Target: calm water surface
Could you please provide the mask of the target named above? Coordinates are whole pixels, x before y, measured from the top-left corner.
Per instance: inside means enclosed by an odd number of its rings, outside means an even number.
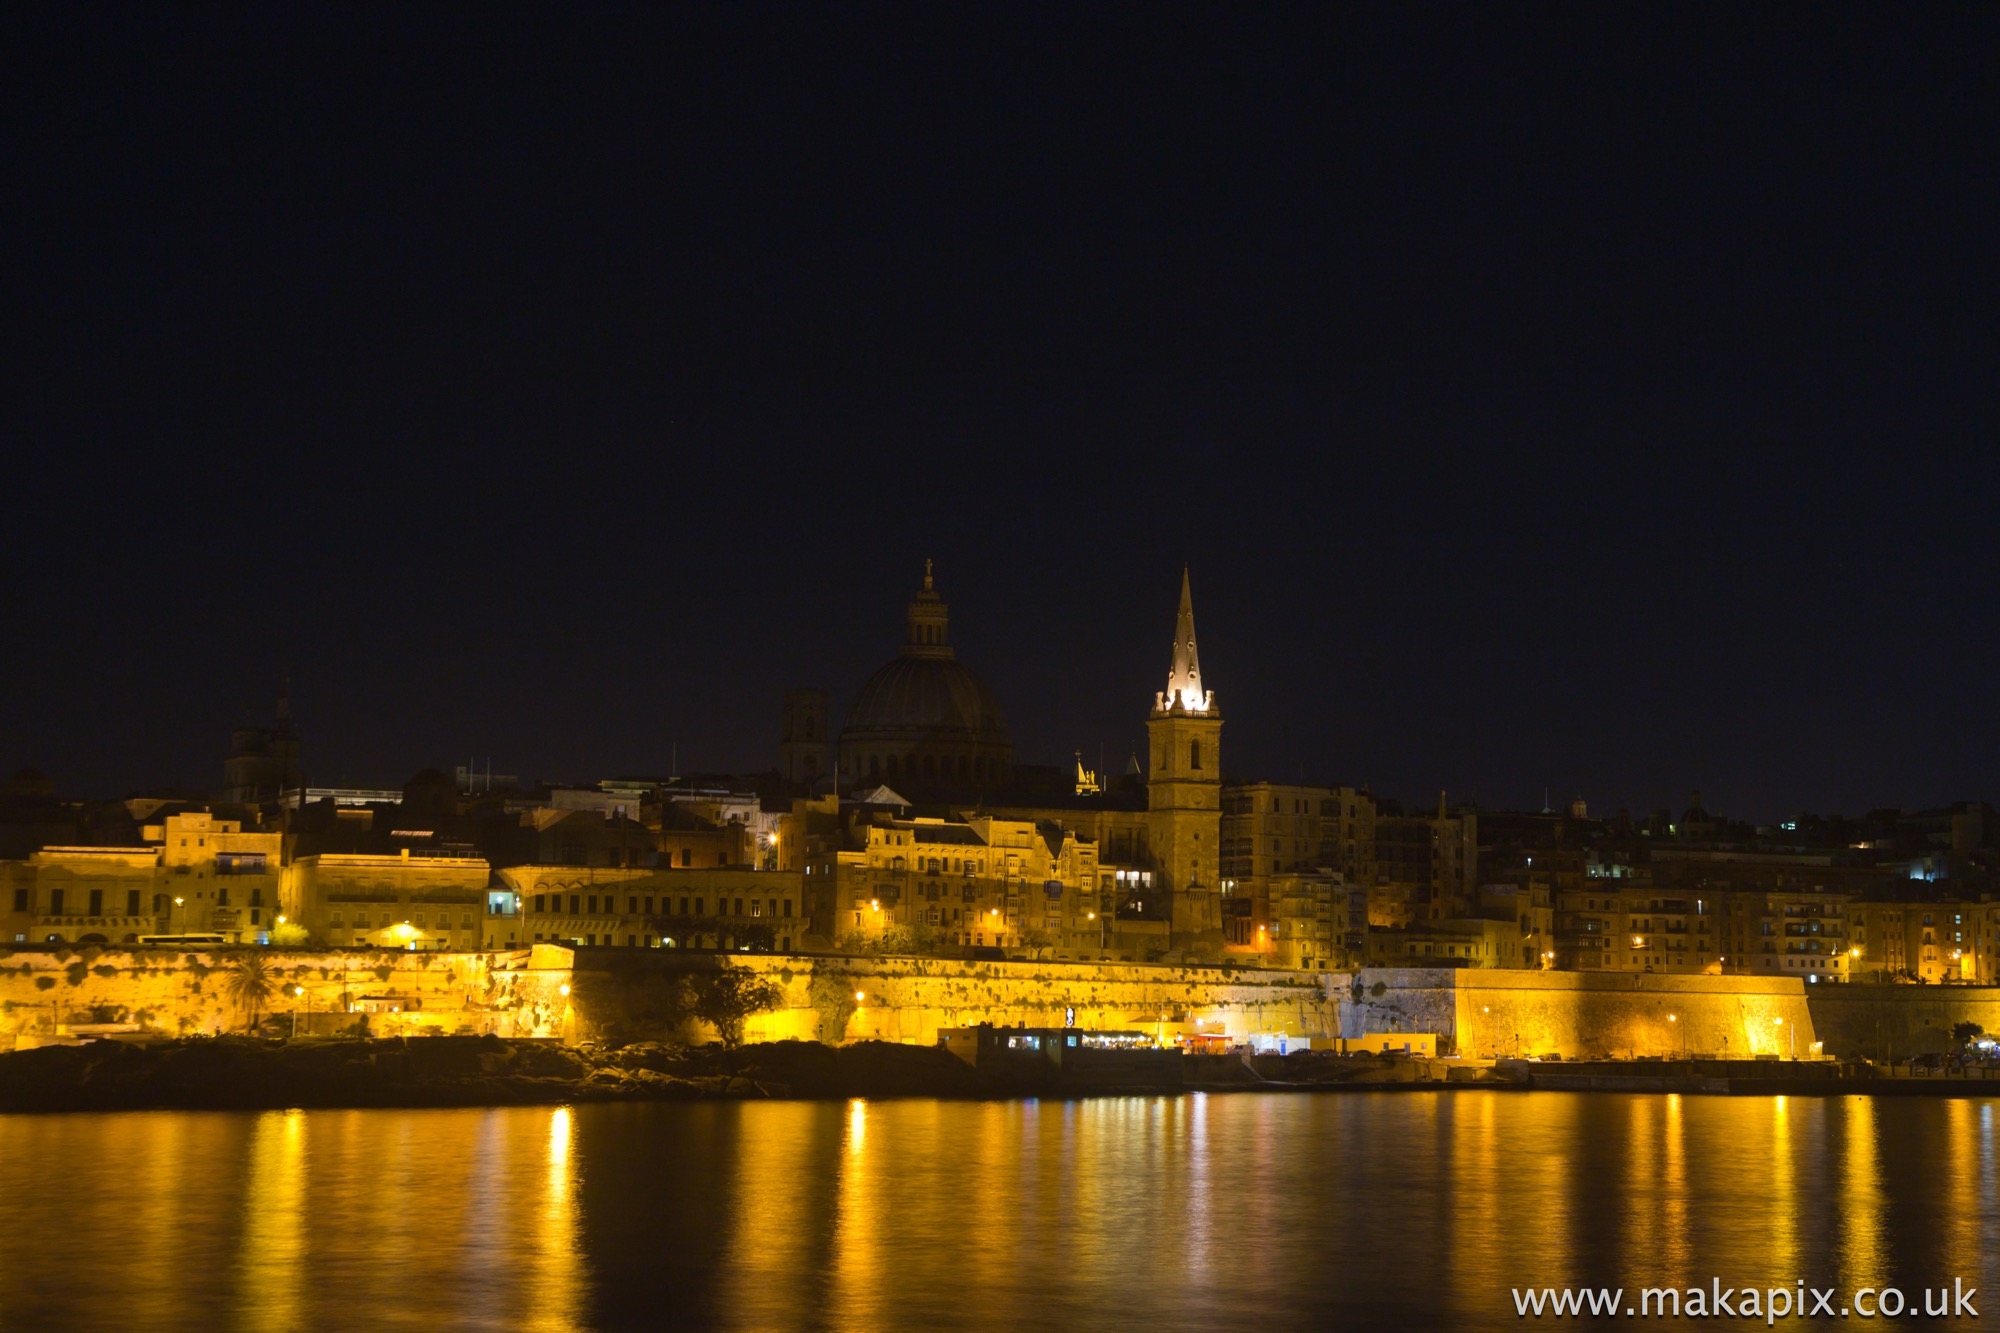
[[[0,1329],[1023,1329],[1520,1328],[1508,1289],[1533,1285],[1768,1285],[1981,1287],[1981,1321],[2000,1321],[2000,1226],[1993,1101],[1406,1093],[987,1103],[888,1102],[588,1106],[572,1109],[0,1116]]]

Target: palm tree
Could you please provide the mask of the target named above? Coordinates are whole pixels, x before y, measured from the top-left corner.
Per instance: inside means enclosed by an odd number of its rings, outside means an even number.
[[[246,1029],[254,1031],[261,1008],[274,991],[276,984],[262,952],[250,952],[238,956],[229,963],[221,989],[225,997],[250,1013]]]

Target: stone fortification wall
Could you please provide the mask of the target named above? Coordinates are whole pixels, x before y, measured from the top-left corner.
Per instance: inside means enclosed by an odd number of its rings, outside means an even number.
[[[1558,1054],[1568,1058],[1622,1058],[1651,1055],[1706,1054],[1734,1056],[1789,1055],[1795,1048],[1800,1058],[1810,1055],[1815,1031],[1804,984],[1797,979],[1489,970],[1373,969],[1328,977],[1342,1036],[1354,1037],[1377,1032],[1435,1032],[1440,1051],[1480,1057]]]
[[[493,953],[459,953],[362,950],[316,953],[269,949],[199,950],[86,948],[0,951],[0,1051],[64,1038],[73,1030],[121,1029],[170,1036],[244,1031],[252,1016],[231,991],[233,960],[248,957],[262,961],[270,992],[258,1007],[264,1016],[300,1014],[299,1030],[327,1033],[352,1029],[364,1015],[374,1035],[471,1032],[511,1036],[555,1035],[563,1024],[569,951],[549,948]],[[290,986],[303,987],[303,995],[288,994]]]
[[[1954,1048],[1950,1030],[1961,1022],[1974,1022],[1989,1032],[2000,1036],[2000,987],[1852,984],[1811,987],[1808,1000],[1828,1053],[1884,1061],[1898,1061]]]
[[[1808,988],[1795,979],[1416,969],[1321,973],[1215,967],[959,961],[914,958],[583,951],[574,972],[569,950],[537,945],[533,950],[487,953],[116,950],[0,950],[0,1051],[59,1037],[59,1029],[111,1024],[169,1036],[243,1030],[249,1017],[227,988],[231,959],[249,953],[264,960],[274,986],[263,1012],[288,1017],[298,1007],[303,1031],[351,1030],[364,1012],[375,1035],[478,1032],[570,1039],[715,1039],[717,1027],[695,1015],[687,997],[705,978],[748,977],[772,983],[778,1005],[743,1020],[745,1039],[887,1040],[930,1044],[940,1029],[982,1023],[1061,1026],[1071,1008],[1078,1026],[1231,1037],[1356,1038],[1373,1033],[1433,1033],[1442,1053],[1482,1056],[1787,1055],[1807,1055],[1822,1032],[1828,1054],[1900,1059],[1948,1047],[1951,1026],[1969,1020],[2000,1034],[2000,988],[1847,985]],[[282,991],[294,983],[307,989],[300,1000]]]
[[[745,1040],[893,1041],[933,1044],[940,1029],[980,1024],[1062,1026],[1070,1008],[1080,1028],[1244,1036],[1280,1032],[1298,1038],[1334,1036],[1338,1029],[1322,983],[1325,974],[1180,966],[1110,965],[793,955],[601,954],[578,953],[572,1035],[576,1039],[709,1039],[713,1025],[687,1019],[683,989],[718,971],[753,976],[773,983],[780,999],[776,1008],[745,1020]]]

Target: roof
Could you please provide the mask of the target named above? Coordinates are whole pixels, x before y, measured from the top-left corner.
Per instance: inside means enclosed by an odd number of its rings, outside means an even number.
[[[899,655],[878,669],[862,687],[848,713],[841,741],[874,738],[904,740],[924,735],[1005,743],[1009,735],[996,695],[967,665],[952,658]]]
[[[987,846],[976,830],[965,824],[930,821],[895,820],[886,825],[899,831],[911,831],[918,835],[916,840],[920,842],[973,846]]]

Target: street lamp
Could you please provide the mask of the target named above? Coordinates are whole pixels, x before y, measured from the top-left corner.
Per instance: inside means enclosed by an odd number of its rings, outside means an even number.
[[[1677,1052],[1681,1049],[1678,1034],[1678,1015],[1671,1012],[1668,1016],[1668,1021],[1675,1036],[1675,1040],[1674,1045]]]
[[[1795,1024],[1791,1028],[1790,1039],[1791,1059],[1796,1060],[1796,1042],[1797,1028]],[[1784,1021],[1782,1017],[1773,1017],[1773,1023],[1777,1026],[1784,1026]]]
[[[177,914],[184,904],[185,900],[182,896],[176,895],[172,901]],[[178,929],[174,924],[173,920],[170,916],[170,933],[179,933]]]

